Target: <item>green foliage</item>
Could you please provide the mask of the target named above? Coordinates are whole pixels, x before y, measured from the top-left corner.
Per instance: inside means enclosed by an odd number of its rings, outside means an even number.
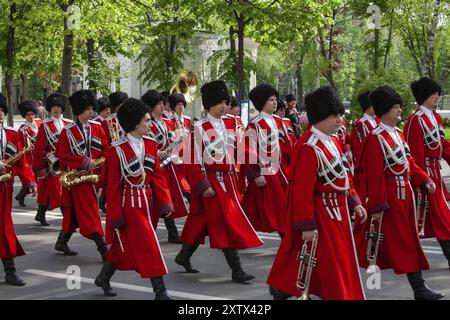
[[[354,93],[351,100],[351,108],[350,119],[355,119],[362,113],[357,99],[358,95],[363,92],[373,90],[377,87],[383,85],[389,85],[400,94],[404,102],[402,114],[402,119],[406,120],[414,109],[415,101],[413,97],[409,86],[410,82],[405,80],[406,76],[405,72],[399,68],[391,68],[385,72],[381,72],[377,74],[371,74],[367,79],[357,79],[356,82]]]

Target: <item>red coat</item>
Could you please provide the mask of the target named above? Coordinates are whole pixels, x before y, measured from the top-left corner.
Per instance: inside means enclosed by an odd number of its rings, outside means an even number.
[[[175,166],[175,170],[178,178],[181,183],[181,189],[186,193],[190,193],[189,176],[188,164],[183,163]],[[176,115],[169,119],[172,121],[172,128],[175,128],[175,136],[178,137],[181,130],[185,129],[191,134],[193,129],[193,124],[191,118],[182,114],[182,122],[178,122]],[[190,158],[183,159],[184,154],[186,149],[189,149],[190,139],[190,135],[187,135],[183,140],[183,141],[176,150],[177,153],[184,162]]]
[[[119,270],[136,270],[143,278],[160,277],[168,272],[159,246],[157,236],[151,224],[155,225],[155,221],[151,221],[155,211],[158,216],[174,210],[172,205],[168,188],[156,154],[157,150],[156,142],[152,138],[144,137],[144,146],[145,152],[143,162],[136,162],[136,155],[126,137],[112,145],[107,154],[107,193],[108,203],[106,217],[106,243],[113,243],[107,254],[107,260],[114,263]],[[114,231],[117,227],[120,231],[120,241]],[[154,206],[150,205],[153,199]],[[124,249],[122,252],[121,243]]]
[[[0,259],[9,259],[24,255],[25,253],[20,244],[16,236],[11,213],[12,209],[13,179],[0,182]],[[0,141],[6,141],[5,145],[0,142],[0,159],[3,161],[8,159],[13,155],[23,149],[22,139],[18,132],[12,128],[6,127],[3,129],[0,128]],[[13,165],[12,176],[16,175],[20,177],[24,187],[28,188],[36,185],[32,171],[24,155]]]
[[[87,169],[91,159],[97,159],[105,155],[105,149],[107,145],[107,138],[99,122],[89,120],[90,131],[87,135],[86,140],[83,136],[81,125],[78,121],[68,125],[62,130],[57,150],[57,155],[60,160],[62,172],[68,172],[73,169]],[[73,233],[78,226],[81,234],[85,237],[92,239],[92,234],[97,233],[103,236],[103,229],[101,223],[97,199],[97,192],[94,183],[86,182],[69,188],[63,188],[62,197],[62,206],[65,210],[62,225],[64,231],[68,233]],[[95,170],[94,174],[99,174],[98,170]]]
[[[186,216],[188,213],[188,208],[184,199],[183,192],[189,191],[189,185],[184,174],[185,170],[171,162],[163,168],[163,172],[170,191],[171,197],[175,210],[174,218],[178,218]],[[158,150],[162,151],[172,144],[176,136],[174,123],[171,120],[163,119],[163,125],[158,124],[155,120],[152,120],[152,124],[151,129],[154,137],[157,143]],[[175,148],[171,154],[174,154],[178,152],[179,148]],[[154,218],[157,219],[158,215]]]
[[[242,201],[242,207],[256,231],[284,233],[284,224],[286,212],[286,192],[288,184],[286,175],[283,169],[286,158],[285,154],[290,154],[291,148],[291,142],[280,117],[276,116],[273,117],[277,130],[273,131],[262,115],[257,115],[250,122],[246,129],[245,144],[246,162],[242,169],[244,170],[249,182]],[[265,177],[267,184],[261,188],[256,185],[255,179],[262,175]],[[266,164],[271,160],[271,164]]]
[[[37,128],[35,128],[27,122],[23,123],[19,128],[19,133],[21,137],[24,146],[28,146],[29,141],[33,144],[37,143],[36,142],[38,130],[42,123],[41,119],[36,119],[35,121],[36,127]],[[25,156],[27,161],[30,166],[32,166],[33,154],[32,152],[28,152]]]
[[[287,130],[288,135],[289,135],[292,147],[292,149],[295,145],[298,139],[296,136],[295,132],[292,126],[292,123],[289,118],[282,118],[283,122],[284,123]]]
[[[301,139],[293,151],[287,205],[286,233],[282,241],[266,283],[273,287],[294,296],[301,296],[301,291],[295,287],[299,266],[297,255],[303,245],[302,232],[318,229],[318,242],[316,254],[317,264],[312,273],[311,278],[310,293],[316,295],[325,300],[357,300],[365,298],[359,272],[348,207],[352,208],[360,203],[359,198],[353,188],[346,158],[337,137],[330,137],[340,155],[339,158],[333,155],[310,129],[303,134]],[[338,175],[332,173],[324,158],[332,164]]]
[[[36,174],[36,178],[40,181],[38,185],[38,191],[37,204],[45,206],[49,205],[50,209],[58,208],[61,204],[62,188],[60,178],[56,176],[52,176],[49,171],[46,159],[47,154],[56,151],[60,133],[51,118],[47,118],[42,124],[39,129],[33,151],[33,162],[32,167],[35,172],[46,169],[44,175]],[[72,120],[64,119],[63,120],[64,125],[69,124]]]
[[[444,129],[435,116],[431,112],[432,120],[419,108],[409,117],[404,130],[412,155],[416,161],[417,165],[431,177],[436,186],[436,192],[433,194],[425,195],[416,190],[415,194],[417,201],[419,197],[426,197],[430,204],[427,211],[425,221],[425,229],[424,238],[430,238],[435,237],[439,240],[450,240],[450,209],[446,201],[446,187],[440,172],[440,162],[443,152],[443,148],[447,149],[446,153],[450,152],[450,146],[445,138]],[[424,210],[423,205],[418,203],[421,211]]]
[[[378,252],[377,265],[382,269],[393,269],[395,273],[400,274],[429,269],[429,264],[421,246],[417,230],[414,193],[412,187],[420,187],[430,182],[430,178],[417,165],[414,159],[409,152],[409,148],[401,131],[397,130],[398,135],[403,142],[400,146],[381,124],[367,137],[361,150],[361,166],[363,173],[362,182],[358,191],[361,199],[367,199],[365,204],[369,217],[366,223],[355,231],[355,236],[360,264],[365,269],[368,265],[366,257],[367,241],[364,234],[369,230],[371,214],[384,211],[381,233],[385,235]]]
[[[355,189],[359,188],[361,178],[361,174],[360,170],[358,166],[360,155],[361,148],[363,143],[365,139],[375,128],[366,116],[360,116],[353,124],[350,140],[350,146],[353,157],[353,162],[355,166],[354,175],[353,179],[354,183]],[[379,118],[375,118],[377,126],[380,122]]]
[[[220,121],[221,125],[225,130],[222,136],[216,131],[209,119],[205,117],[197,122],[194,127],[194,137],[191,142],[191,153],[194,161],[190,166],[191,183],[192,190],[190,212],[187,218],[181,237],[183,242],[189,244],[204,244],[206,234],[209,234],[210,248],[231,248],[240,249],[256,247],[263,244],[248,219],[240,204],[240,200],[237,190],[237,181],[235,172],[236,150],[235,122],[224,116]],[[216,196],[209,198],[203,197],[203,192],[210,187],[214,190]]]

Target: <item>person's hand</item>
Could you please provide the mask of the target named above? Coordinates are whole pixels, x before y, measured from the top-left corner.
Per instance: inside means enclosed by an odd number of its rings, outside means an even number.
[[[95,160],[91,159],[88,167],[88,170],[93,170],[96,166]]]
[[[303,231],[302,234],[302,240],[306,242],[312,241],[316,232],[317,232],[317,228],[316,230],[308,231]]]
[[[435,192],[436,190],[436,184],[435,186],[434,182],[430,182],[428,183],[427,183],[425,187],[426,187],[427,191],[431,194]]]
[[[260,176],[256,178],[255,177],[255,182],[257,186],[261,188],[262,187],[264,187],[267,183],[267,182],[264,176]]]
[[[28,189],[28,193],[32,195],[34,197],[37,193],[37,187],[35,186],[30,187]]]
[[[355,206],[353,210],[354,210],[355,214],[357,214],[359,216],[360,220],[360,224],[363,224],[367,219],[367,213],[365,209],[362,205],[359,205]]]
[[[384,212],[382,211],[383,212],[379,212],[372,215],[372,219],[373,217],[375,221],[380,221],[382,216]]]
[[[11,168],[11,166],[7,164],[3,163],[5,162],[0,161],[0,173],[4,173]]]
[[[211,188],[213,187],[210,187],[204,191],[202,195],[204,196],[202,197],[208,197],[206,198],[213,197],[215,196],[215,193],[213,189]]]

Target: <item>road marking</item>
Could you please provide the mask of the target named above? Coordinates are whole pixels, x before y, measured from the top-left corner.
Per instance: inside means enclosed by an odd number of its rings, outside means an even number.
[[[168,294],[175,297],[190,299],[195,300],[231,300],[231,299],[220,297],[205,295],[191,293],[179,291],[172,290],[168,290]],[[27,269],[22,272],[51,278],[67,280],[68,277],[72,277],[71,275],[60,273],[50,272],[42,270],[32,269]],[[116,282],[111,282],[111,286],[114,288],[118,288],[123,289],[134,291],[149,293],[153,293],[152,288]],[[94,285],[94,279],[90,278],[80,277],[81,282]]]

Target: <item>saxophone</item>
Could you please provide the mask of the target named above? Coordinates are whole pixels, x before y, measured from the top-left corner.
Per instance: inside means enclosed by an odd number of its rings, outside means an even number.
[[[64,188],[70,188],[78,185],[84,183],[98,183],[99,179],[99,175],[93,174],[92,175],[91,170],[85,169],[82,170],[78,169],[74,169],[65,173],[61,177],[61,183]],[[95,160],[95,165],[94,169],[99,167],[104,164],[106,158],[102,157]]]
[[[33,149],[34,145],[30,143],[27,147],[24,148],[20,151],[3,162],[6,165],[10,166],[17,162],[20,158]],[[0,182],[2,182],[7,181],[12,179],[12,177],[11,173],[7,172],[8,173],[1,174],[0,177]]]

